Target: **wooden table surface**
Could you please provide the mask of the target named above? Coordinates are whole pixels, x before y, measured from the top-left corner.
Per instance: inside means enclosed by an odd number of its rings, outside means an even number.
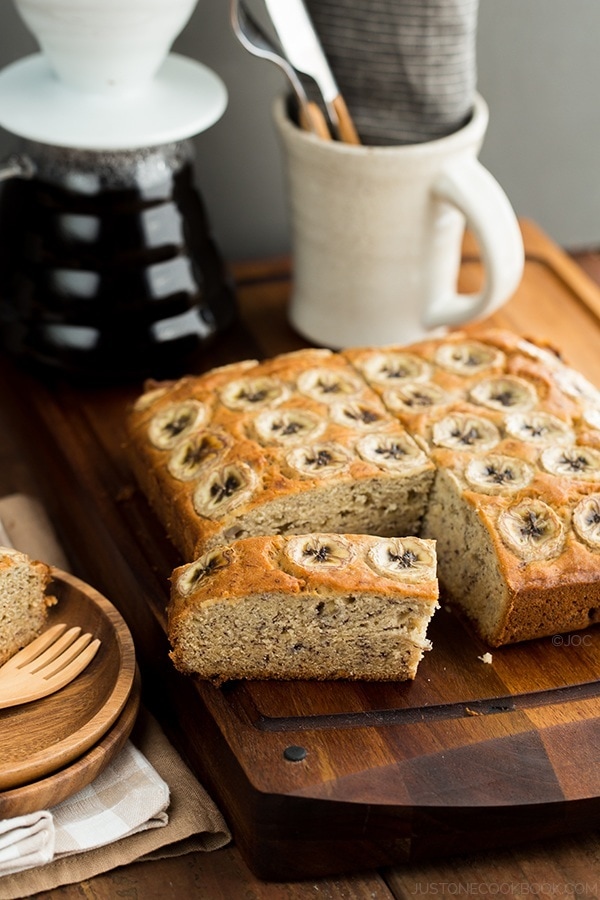
[[[551,897],[558,896],[600,897],[600,831],[510,849],[418,865],[396,866],[370,872],[298,882],[263,882],[250,872],[235,844],[212,853],[198,853],[167,860],[134,864],[81,883],[50,892],[53,899],[140,897],[146,900],[191,897],[213,900],[297,898],[319,897],[334,900],[383,900],[387,898],[408,898],[421,894],[454,895],[461,894]],[[577,265],[531,223],[522,223],[528,259],[525,279],[515,298],[493,318],[493,324],[511,327],[527,336],[549,339],[591,379],[600,385],[600,290],[600,265],[594,253],[579,256]],[[240,355],[247,335],[249,356],[258,349],[265,357],[306,345],[286,324],[285,306],[289,288],[289,272],[286,259],[235,266],[243,328],[236,351]],[[52,489],[39,469],[32,467],[21,434],[14,426],[10,412],[0,402],[0,495],[25,491],[47,499]],[[467,243],[462,277],[464,288],[473,289],[481,275],[475,249]],[[549,278],[542,297],[539,293],[540,270],[551,258],[554,281]],[[566,290],[578,300],[569,306],[567,317],[560,313]],[[536,292],[532,291],[528,273],[536,269]]]

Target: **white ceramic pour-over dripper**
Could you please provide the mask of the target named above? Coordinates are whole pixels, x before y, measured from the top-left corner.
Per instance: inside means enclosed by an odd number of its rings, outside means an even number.
[[[187,23],[196,5],[196,0],[14,0],[18,12],[37,40],[52,69],[63,83],[75,89],[93,93],[109,92],[114,98],[142,90],[156,73],[166,57],[175,39]]]
[[[220,118],[227,105],[227,92],[220,78],[203,64],[170,52],[171,44],[188,22],[198,0],[14,0],[17,10],[38,41],[42,52],[13,63],[0,72],[0,126],[26,139],[62,146],[98,149],[122,149],[159,144],[191,137],[211,126]]]

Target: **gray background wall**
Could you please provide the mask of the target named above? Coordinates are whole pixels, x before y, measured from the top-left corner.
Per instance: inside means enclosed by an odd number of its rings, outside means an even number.
[[[600,3],[596,0],[481,0],[477,43],[478,87],[490,106],[490,123],[481,158],[502,184],[518,214],[535,219],[553,239],[571,250],[600,246],[600,111],[599,106],[600,58],[596,41],[600,32]],[[287,222],[279,151],[270,118],[271,99],[284,88],[283,78],[274,66],[250,56],[236,41],[229,24],[227,0],[200,0],[190,22],[173,48],[208,65],[223,78],[229,93],[228,107],[220,122],[195,139],[197,154],[197,178],[218,243],[227,259],[253,258],[284,253],[289,249]],[[37,49],[9,0],[0,5],[0,67]],[[0,153],[4,153],[14,146],[13,138],[0,130]]]

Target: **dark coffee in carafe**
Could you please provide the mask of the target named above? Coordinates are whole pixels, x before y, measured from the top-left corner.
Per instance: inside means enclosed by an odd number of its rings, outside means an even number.
[[[203,201],[194,183],[192,143],[183,141],[163,146],[129,151],[100,152],[54,147],[27,141],[22,152],[34,176],[13,178],[3,184],[0,199],[0,339],[5,349],[22,358],[71,373],[111,379],[143,376],[168,377],[186,371],[214,338],[231,324],[236,313],[233,292],[207,222]]]

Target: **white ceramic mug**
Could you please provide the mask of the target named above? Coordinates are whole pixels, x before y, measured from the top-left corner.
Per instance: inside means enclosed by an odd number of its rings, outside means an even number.
[[[514,211],[500,185],[477,159],[489,119],[485,100],[476,95],[472,117],[462,129],[446,137],[425,143],[388,147],[353,146],[335,141],[325,141],[297,127],[288,117],[284,100],[279,97],[274,108],[274,119],[283,149],[292,237],[293,284],[289,315],[292,326],[311,342],[333,348],[415,342],[441,330],[485,317],[505,303],[517,288],[522,276],[524,261],[522,237]],[[481,293],[463,295],[456,291],[465,223],[478,240],[486,274]]]
[[[17,9],[25,23],[37,39],[42,51],[60,80],[74,89],[113,95],[123,95],[141,90],[162,64],[174,40],[187,23],[198,0],[14,0]]]

